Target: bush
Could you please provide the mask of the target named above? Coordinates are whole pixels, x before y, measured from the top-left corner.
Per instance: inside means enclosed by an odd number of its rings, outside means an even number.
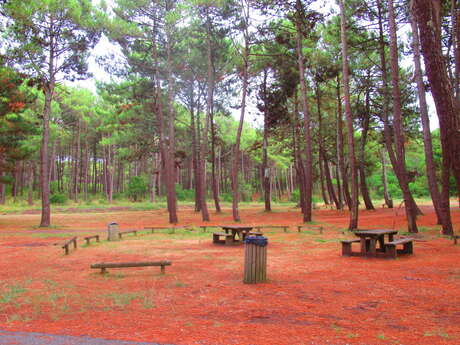
[[[128,184],[128,191],[127,189],[128,197],[130,198],[135,202],[143,198],[146,194],[148,190],[148,186],[143,177],[139,176],[135,176],[130,179],[130,180]]]
[[[50,203],[53,204],[63,204],[68,200],[67,195],[66,195],[62,193],[53,193],[55,194],[51,194],[50,199]]]
[[[195,191],[191,189],[183,189],[181,185],[177,184],[176,185],[176,194],[177,200],[182,201],[194,201],[195,197]]]

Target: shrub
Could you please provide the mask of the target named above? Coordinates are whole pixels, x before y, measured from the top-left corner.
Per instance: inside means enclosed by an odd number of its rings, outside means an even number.
[[[127,189],[128,197],[130,198],[135,202],[141,199],[146,195],[148,188],[147,184],[142,176],[135,176],[130,179],[130,180],[128,184],[128,191]]]
[[[53,204],[63,204],[68,200],[67,195],[66,195],[62,193],[53,193],[55,194],[51,194],[50,199],[50,203]]]
[[[195,191],[191,189],[183,189],[181,185],[177,184],[176,185],[176,194],[177,200],[182,201],[194,201],[195,197]]]

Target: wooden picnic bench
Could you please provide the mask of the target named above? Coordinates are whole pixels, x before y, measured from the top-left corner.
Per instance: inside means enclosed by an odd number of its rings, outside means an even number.
[[[259,226],[255,226],[254,228],[259,232],[260,232],[262,228],[270,228],[274,229],[281,228],[285,231],[283,232],[287,232],[287,230],[289,227],[290,226],[276,225],[263,225]]]
[[[118,234],[119,238],[122,239],[122,237],[124,234],[128,234],[133,233],[136,237],[137,235],[137,230],[128,230],[130,231],[126,231],[120,232]]]
[[[110,268],[120,268],[139,267],[156,266],[160,266],[161,268],[161,273],[164,274],[165,272],[165,266],[167,266],[171,265],[171,261],[157,261],[153,262],[130,262],[108,263],[99,263],[93,264],[89,267],[95,269],[101,269],[101,274],[107,273],[107,269]]]
[[[402,239],[397,239],[390,242],[388,242],[384,244],[385,248],[385,256],[388,258],[396,258],[398,253],[399,254],[413,254],[413,238],[400,238]],[[396,246],[401,244],[403,245],[403,249],[397,249]]]
[[[87,245],[91,244],[90,243],[91,238],[92,239],[96,239],[96,242],[100,242],[100,235],[91,235],[93,236],[88,236],[84,237],[85,240]]]
[[[75,249],[77,249],[77,238],[76,236],[66,241],[62,246],[62,247],[65,251],[65,255],[68,255],[69,253],[69,247],[73,242],[74,248]]]
[[[349,240],[343,240],[341,241],[342,245],[342,255],[345,256],[360,256],[361,254],[361,252],[353,252],[352,249],[352,243],[359,243],[362,241],[359,239],[351,239]],[[370,240],[368,238],[366,241],[366,246],[368,250],[370,244]]]
[[[233,244],[234,240],[233,241],[233,236],[231,233],[219,232],[214,232],[213,235],[213,243],[216,244],[222,244],[229,245]],[[223,238],[223,239],[220,238],[224,237]]]
[[[451,239],[452,238],[454,242],[454,245],[457,245],[458,239],[460,239],[460,235],[452,235]]]
[[[323,232],[323,228],[322,226],[314,225],[299,225],[297,226],[298,232],[301,232],[302,229],[311,230],[318,230],[321,235]]]

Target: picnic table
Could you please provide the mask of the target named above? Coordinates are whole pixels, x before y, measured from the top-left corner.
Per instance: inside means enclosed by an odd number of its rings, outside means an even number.
[[[244,241],[244,240],[249,232],[252,231],[253,227],[251,226],[234,226],[231,225],[227,226],[221,226],[221,228],[225,231],[226,235],[231,233],[233,242],[237,242]],[[238,235],[238,239],[237,240],[236,235]]]
[[[398,231],[394,230],[380,229],[376,229],[374,230],[363,230],[355,231],[354,234],[360,238],[360,245],[361,247],[360,252],[362,256],[377,256],[377,250],[376,243],[379,242],[379,250],[385,253],[385,236],[388,235],[388,242],[392,242],[394,236]]]

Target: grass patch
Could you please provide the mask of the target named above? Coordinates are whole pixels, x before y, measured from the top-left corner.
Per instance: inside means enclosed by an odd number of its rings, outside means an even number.
[[[113,305],[119,307],[123,307],[129,304],[134,300],[142,296],[138,293],[111,293],[105,296],[110,299]]]
[[[0,303],[5,304],[12,302],[14,302],[16,299],[27,291],[28,290],[19,285],[14,285],[9,287],[8,286],[7,291],[6,291],[0,295]]]
[[[55,237],[62,238],[73,237],[76,235],[73,233],[35,233],[30,235],[32,236],[30,237],[37,238],[51,238]],[[81,234],[82,236],[84,235],[82,234]]]

